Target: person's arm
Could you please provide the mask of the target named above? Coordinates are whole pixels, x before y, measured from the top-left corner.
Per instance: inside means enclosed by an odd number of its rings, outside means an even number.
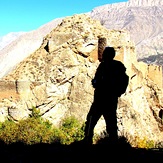
[[[97,88],[97,86],[101,83],[102,77],[103,71],[102,73],[103,69],[103,65],[101,62],[97,69],[94,77],[91,82],[92,82],[92,86],[95,88]]]

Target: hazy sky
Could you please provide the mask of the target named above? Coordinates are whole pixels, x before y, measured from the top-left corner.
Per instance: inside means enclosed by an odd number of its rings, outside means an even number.
[[[27,32],[36,29],[45,24],[51,21],[56,18],[59,18],[72,15],[75,14],[85,13],[91,11],[93,8],[107,4],[109,4],[121,2],[127,2],[127,0],[0,0],[0,37],[5,35],[11,32],[18,32],[23,31]]]

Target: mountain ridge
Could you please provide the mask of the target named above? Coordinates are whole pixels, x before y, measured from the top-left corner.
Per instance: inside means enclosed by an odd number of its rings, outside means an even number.
[[[133,146],[136,146],[137,138],[148,140],[152,140],[158,143],[158,142],[162,141],[162,132],[163,127],[161,120],[160,112],[162,104],[162,79],[162,69],[158,66],[148,65],[142,62],[137,62],[135,51],[135,47],[131,41],[127,31],[115,30],[109,30],[103,26],[99,21],[91,19],[88,15],[81,14],[66,18],[44,38],[40,47],[33,53],[16,66],[16,67],[12,72],[2,79],[1,84],[1,112],[0,117],[3,121],[6,117],[18,121],[27,117],[28,117],[34,107],[39,108],[41,117],[48,120],[55,125],[60,125],[63,117],[72,116],[72,115],[78,118],[80,122],[84,121],[94,98],[93,95],[94,90],[91,84],[94,74],[99,63],[98,58],[99,50],[104,48],[106,46],[113,46],[116,50],[116,54],[115,59],[123,62],[126,68],[126,72],[130,78],[130,82],[127,90],[124,95],[120,97],[117,112],[118,134],[127,136]],[[104,122],[102,118],[99,124],[98,123],[95,129],[96,134],[100,134],[105,128]],[[102,39],[103,41],[98,41]]]
[[[126,30],[130,32],[131,38],[135,43],[136,48],[137,52],[137,58],[140,60],[144,58],[148,58],[151,55],[155,55],[162,54],[163,52],[162,44],[163,28],[161,24],[163,24],[162,14],[163,12],[163,6],[162,8],[163,2],[160,0],[156,1],[152,0],[144,0],[146,1],[139,0],[135,1],[131,0],[130,1],[110,4],[105,5],[94,8],[93,10],[85,14],[90,15],[94,19],[96,19],[100,21],[102,25],[109,29]],[[22,35],[3,48],[0,52],[0,78],[6,75],[13,70],[17,63],[21,61],[37,49],[41,45],[41,41],[46,34],[47,34],[54,28],[58,25],[63,18],[59,18],[43,25],[39,28],[30,32],[28,32]],[[154,63],[157,64],[157,62]]]
[[[46,36],[52,29],[56,27],[61,20],[61,18],[58,18],[54,20],[44,25],[43,25],[36,30],[35,30],[28,32],[25,33],[21,35],[16,39],[6,46],[1,50],[0,51],[0,78],[4,76],[15,68],[16,65],[33,52],[38,48],[39,48],[42,42],[44,36]],[[7,64],[10,63],[10,65]]]
[[[157,4],[162,4],[161,0],[156,2],[158,3],[152,3],[150,2],[155,2],[151,0],[152,1],[146,1],[149,3],[138,3],[140,1],[136,1],[134,4],[133,1],[118,3],[119,4],[106,5],[95,8],[94,8],[90,14],[92,18],[97,19],[107,28],[110,29],[127,30],[130,32],[131,38],[135,43],[135,44],[137,51],[137,55],[138,59],[150,56],[151,55],[157,55],[159,50],[159,53],[163,53],[163,49],[162,46],[160,39],[162,39],[163,33],[163,26],[162,28],[163,20],[163,15],[162,17],[163,10],[163,6]],[[133,5],[137,2],[137,5]],[[154,46],[153,42],[155,42]],[[142,4],[142,6],[139,5]]]

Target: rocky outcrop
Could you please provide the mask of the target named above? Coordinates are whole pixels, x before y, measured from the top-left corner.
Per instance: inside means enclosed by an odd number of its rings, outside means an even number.
[[[110,29],[121,30],[127,30],[130,32],[131,40],[135,43],[136,49],[137,58],[143,60],[143,58],[147,58],[147,64],[150,60],[150,64],[152,61],[147,57],[151,56],[157,56],[163,54],[162,45],[162,36],[163,30],[162,26],[163,22],[162,23],[163,17],[162,19],[163,7],[162,9],[163,4],[162,0],[129,0],[128,2],[124,2],[109,4],[101,6],[96,7],[91,11],[87,13],[94,19],[100,20],[101,24],[110,30]],[[62,18],[58,18],[48,23],[33,31],[25,33],[25,34],[13,41],[8,45],[4,47],[4,44],[4,43],[0,41],[0,47],[3,47],[0,52],[0,79],[6,75],[15,68],[15,66],[23,60],[40,47],[43,38],[54,28],[61,22]],[[160,65],[159,62],[154,62],[155,64]],[[7,63],[10,62],[10,64]]]
[[[0,110],[0,120],[3,121],[7,118],[18,121],[29,116],[33,107],[35,107],[40,110],[40,116],[50,121],[55,125],[59,125],[62,123],[62,119],[68,116],[74,116],[82,122],[84,122],[89,109],[93,101],[93,89],[91,85],[91,81],[98,65],[99,39],[104,40],[103,46],[113,46],[117,51],[115,59],[122,61],[127,69],[127,73],[131,79],[127,90],[125,94],[119,98],[119,103],[117,111],[117,115],[119,131],[119,135],[125,135],[130,141],[130,138],[139,138],[149,140],[162,141],[163,135],[163,129],[161,117],[158,115],[162,107],[162,84],[159,80],[162,76],[162,67],[149,65],[142,62],[137,62],[135,50],[135,46],[131,40],[128,32],[121,30],[109,30],[101,25],[99,21],[91,19],[92,18],[85,14],[80,14],[63,19],[61,23],[48,34],[44,38],[39,48],[33,53],[21,62],[17,66],[13,71],[2,79],[0,86],[1,93]],[[99,134],[105,130],[105,123],[102,116],[95,129],[95,133]],[[8,94],[3,94],[4,90],[4,85]],[[157,74],[154,79],[152,73]]]
[[[137,58],[140,59],[148,57],[152,55],[156,55],[163,54],[162,45],[163,26],[162,28],[163,21],[162,23],[163,17],[162,18],[163,8],[163,1],[159,0],[158,1],[150,0],[130,0],[127,2],[125,2],[109,4],[101,6],[95,8],[90,12],[90,16],[95,19],[100,20],[101,24],[107,28],[110,29],[124,30],[128,30],[130,32],[131,40],[135,43],[136,49]]]
[[[58,18],[42,26],[36,30],[31,31],[23,34],[18,37],[4,47],[3,47],[2,43],[1,46],[4,48],[0,50],[0,78],[1,78],[6,75],[15,68],[15,66],[27,57],[37,49],[39,48],[42,42],[44,36],[45,36],[54,28],[55,28],[62,19],[63,18]],[[7,63],[11,62],[10,63],[10,64]]]
[[[128,6],[154,6],[163,5],[163,4],[162,0],[156,0],[158,1],[154,0],[129,0],[129,2],[126,2],[130,5]]]

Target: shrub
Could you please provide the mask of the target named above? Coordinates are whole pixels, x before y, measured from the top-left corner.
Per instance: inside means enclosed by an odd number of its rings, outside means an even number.
[[[6,121],[0,124],[0,140],[1,140],[7,144],[13,143],[18,141],[16,140],[18,139],[17,136],[19,134],[17,134],[19,130],[18,127],[17,123],[13,122],[15,121],[6,120]]]
[[[67,118],[63,120],[62,127],[58,128],[52,125],[50,122],[43,119],[39,116],[38,116],[37,112],[34,116],[30,116],[29,118],[22,120],[18,122],[10,121],[8,120],[2,123],[0,123],[0,140],[7,144],[9,144],[19,142],[29,145],[41,143],[55,143],[68,144],[74,141],[81,140],[83,136],[83,131],[79,122],[73,117]]]
[[[45,122],[40,118],[36,118],[32,117],[25,120],[20,121],[18,125],[19,125],[19,130],[18,139],[19,141],[24,143],[27,144],[45,143],[52,143],[50,142],[55,141],[55,139],[53,135],[53,131],[52,124],[48,123],[50,122]]]
[[[83,139],[84,135],[84,132],[82,124],[80,124],[80,122],[74,117],[69,117],[65,119],[64,119],[61,127],[60,128],[61,132],[62,131],[61,139],[62,137],[61,142],[64,144],[69,144],[75,141],[81,141],[79,140]]]
[[[141,138],[140,137],[137,137],[133,138],[131,145],[132,144],[134,144],[134,147],[139,148],[145,148],[146,149],[155,148],[155,142],[152,140],[150,140],[145,137]]]

